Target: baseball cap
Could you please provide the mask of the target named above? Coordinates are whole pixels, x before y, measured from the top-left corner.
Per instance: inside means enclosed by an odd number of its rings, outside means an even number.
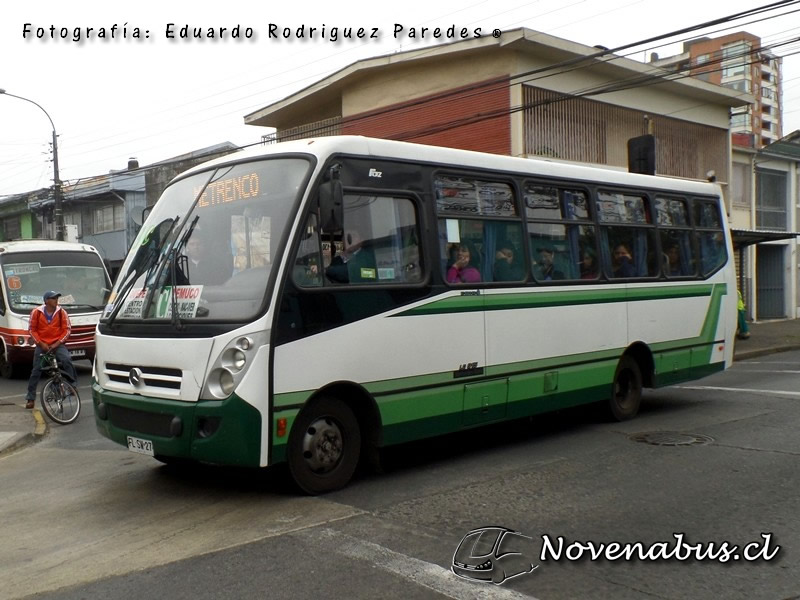
[[[45,292],[43,297],[45,301],[52,298],[57,298],[61,296],[61,292],[52,291],[48,291],[46,292]]]

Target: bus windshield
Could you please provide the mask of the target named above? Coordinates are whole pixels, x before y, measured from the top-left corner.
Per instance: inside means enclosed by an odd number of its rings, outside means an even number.
[[[59,303],[67,309],[70,314],[96,312],[102,309],[109,292],[110,284],[100,257],[95,252],[57,251],[37,251],[17,252],[0,255],[3,276],[8,292],[8,303],[11,310],[20,313],[28,313],[35,307],[43,304],[43,293],[52,290],[62,294]]]
[[[301,158],[280,158],[226,166],[196,174],[176,182],[165,190],[136,239],[124,263],[102,321],[178,320],[182,322],[218,320],[245,321],[256,315],[263,304],[271,268],[275,259],[279,244],[311,166],[308,160]]]

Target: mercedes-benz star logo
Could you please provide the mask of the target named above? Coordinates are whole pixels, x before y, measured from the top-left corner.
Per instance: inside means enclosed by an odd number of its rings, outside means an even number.
[[[136,387],[142,384],[142,378],[143,374],[141,368],[136,367],[129,370],[129,381],[132,386]]]

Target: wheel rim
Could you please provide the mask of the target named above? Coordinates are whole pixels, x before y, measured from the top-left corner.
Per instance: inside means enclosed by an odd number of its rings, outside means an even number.
[[[318,474],[323,474],[334,470],[341,460],[344,449],[344,441],[341,430],[337,423],[329,417],[321,417],[310,424],[303,435],[302,450],[303,457],[309,469]]]
[[[42,397],[42,403],[45,413],[58,423],[66,424],[71,422],[78,416],[80,409],[80,401],[79,397],[71,387],[62,383],[57,385],[51,382],[45,386]]]
[[[615,387],[615,399],[618,406],[622,409],[631,409],[635,404],[639,386],[632,372],[628,369],[624,369],[618,375]]]

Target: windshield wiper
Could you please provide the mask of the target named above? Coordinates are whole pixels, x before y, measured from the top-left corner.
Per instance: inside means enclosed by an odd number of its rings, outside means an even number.
[[[166,265],[170,265],[173,273],[169,274],[171,282],[175,282],[174,266],[171,262],[175,257],[171,247],[169,260],[158,262],[159,269],[156,271],[154,285],[148,291],[144,299],[142,310],[143,315],[147,314],[153,301],[154,294],[156,289],[161,287],[165,278],[164,269]],[[217,174],[221,175],[230,171],[233,167],[232,166],[222,171],[218,168],[213,170],[208,179],[197,193],[179,229],[179,230],[185,226],[196,207],[200,199]],[[197,214],[191,222],[188,233],[191,233],[199,217]],[[185,232],[181,237],[178,243],[183,244],[187,238]],[[173,304],[177,301],[174,296],[174,284],[171,291]],[[175,319],[175,313],[173,312],[173,319]]]
[[[177,295],[176,291],[177,285],[177,278],[178,258],[180,252],[192,234],[199,219],[199,215],[196,215],[189,226],[183,233],[175,245],[173,245],[169,262],[171,271],[170,275],[171,291],[171,323],[174,328],[180,331],[185,327],[180,319],[178,308]]]
[[[120,290],[116,299],[116,304],[106,320],[106,324],[111,326],[122,307],[127,296],[134,284],[145,270],[150,271],[155,264],[154,259],[158,256],[179,219],[181,215],[177,215],[172,221],[168,229],[159,240],[158,244],[149,248],[139,264],[134,260],[125,276],[126,280],[120,286]]]

